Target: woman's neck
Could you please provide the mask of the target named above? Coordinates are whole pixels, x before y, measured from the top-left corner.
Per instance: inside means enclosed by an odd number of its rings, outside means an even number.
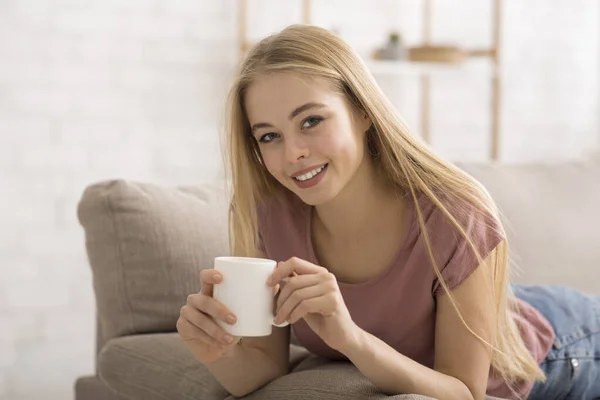
[[[367,164],[361,166],[353,178],[331,203],[316,206],[315,223],[325,236],[339,240],[352,242],[362,235],[371,233],[375,229],[379,229],[387,221],[399,216],[404,208],[402,203],[398,196],[397,192],[392,189],[390,184],[383,179],[383,174],[377,172],[375,167],[370,160],[365,160]]]

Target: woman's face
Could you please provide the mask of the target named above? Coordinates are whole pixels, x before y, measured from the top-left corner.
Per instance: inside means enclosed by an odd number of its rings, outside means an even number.
[[[320,78],[309,78],[289,73],[261,75],[248,89],[245,99],[245,105],[254,140],[258,142],[263,161],[270,174],[284,186],[296,194],[306,203],[312,205],[324,204],[335,198],[352,179],[365,159],[365,132],[369,127],[371,122],[363,112],[359,112],[348,105],[343,95],[335,91],[327,80]]]

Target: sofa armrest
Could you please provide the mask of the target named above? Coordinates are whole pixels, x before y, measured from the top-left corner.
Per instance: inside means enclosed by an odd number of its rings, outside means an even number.
[[[148,334],[117,338],[110,340],[99,354],[98,363],[98,375],[105,385],[122,397],[134,400],[234,400],[207,369],[195,359],[176,333]],[[250,400],[296,399],[301,400],[378,399],[411,400],[435,400],[428,397],[412,394],[389,396],[382,393],[349,362],[332,362],[310,354],[303,348],[292,345],[290,350],[290,372],[243,398]],[[488,396],[485,400],[500,400]]]
[[[106,343],[98,357],[98,376],[108,387],[120,395],[131,400],[195,400],[199,399],[214,400],[222,400],[229,396],[227,392],[204,366],[192,355],[176,333],[149,334],[115,338]]]

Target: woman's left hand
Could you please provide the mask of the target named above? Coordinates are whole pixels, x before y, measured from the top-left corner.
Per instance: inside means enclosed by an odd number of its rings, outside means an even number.
[[[314,332],[331,348],[339,351],[352,339],[357,327],[353,321],[344,302],[335,276],[326,269],[296,257],[292,257],[287,261],[278,263],[268,282],[269,286],[274,286],[286,278],[287,282],[281,290],[277,303],[277,310],[275,323],[281,323],[286,320],[292,324],[303,318]]]

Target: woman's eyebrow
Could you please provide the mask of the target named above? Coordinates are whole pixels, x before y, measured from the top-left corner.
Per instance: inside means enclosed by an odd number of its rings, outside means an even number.
[[[310,109],[319,108],[323,108],[327,106],[322,103],[308,102],[294,109],[289,115],[288,119],[291,120],[297,116],[301,113]],[[251,129],[253,132],[261,128],[271,128],[274,126],[265,122],[261,122],[252,125]]]
[[[274,127],[270,124],[268,123],[257,123],[253,125],[252,126],[251,128],[252,132],[253,132],[261,128],[270,128]]]
[[[326,107],[326,105],[321,103],[310,102],[305,104],[298,107],[291,112],[288,118],[290,120],[291,120],[301,113],[307,110],[315,108],[322,108]]]

